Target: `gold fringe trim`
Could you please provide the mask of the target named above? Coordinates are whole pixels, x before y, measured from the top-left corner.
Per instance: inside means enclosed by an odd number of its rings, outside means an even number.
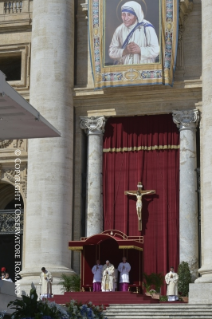
[[[146,146],[132,147],[126,148],[128,147],[120,148],[113,148],[103,149],[103,153],[116,152],[122,152],[139,151],[144,150],[144,151],[161,150],[175,149],[179,149],[180,147],[180,145],[163,145],[165,146],[159,145],[160,146],[154,145],[156,146]]]

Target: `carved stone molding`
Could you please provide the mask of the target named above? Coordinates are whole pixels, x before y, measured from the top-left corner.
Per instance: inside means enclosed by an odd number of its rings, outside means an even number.
[[[176,124],[180,131],[183,130],[195,130],[199,122],[199,111],[195,109],[196,110],[190,110],[174,111],[173,114],[172,113],[174,123]]]
[[[19,176],[15,170],[15,167],[14,169],[10,168],[3,168],[2,164],[0,164],[0,182],[1,180],[7,182],[8,182],[15,186],[15,185],[19,184],[22,192],[22,196],[23,194],[26,199],[27,195],[27,169],[28,168],[24,167],[20,169],[20,174]]]
[[[0,148],[6,148],[12,144],[13,142],[13,140],[1,140],[0,138]]]
[[[85,18],[88,19],[88,0],[86,0],[84,1],[86,2],[81,4],[82,10],[85,15]]]
[[[88,135],[91,134],[103,134],[104,132],[106,120],[107,119],[103,116],[99,117],[80,117],[80,125],[81,129],[85,130]]]
[[[186,18],[193,9],[193,0],[180,0],[180,13],[179,22],[180,26],[183,26],[186,19]]]

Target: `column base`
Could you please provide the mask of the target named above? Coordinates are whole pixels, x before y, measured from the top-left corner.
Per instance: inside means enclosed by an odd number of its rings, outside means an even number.
[[[33,283],[36,289],[38,296],[40,296],[41,292],[41,287],[39,284],[41,271],[38,272],[36,267],[36,269],[24,269],[19,273],[22,277],[22,279],[18,280],[16,283],[16,288],[17,296],[19,297],[22,295],[29,295],[31,288],[31,284]],[[60,267],[56,268],[50,267],[46,267],[47,270],[51,272],[53,278],[52,289],[52,293],[61,295],[65,293],[62,289],[62,285],[59,285],[59,282],[61,282],[61,275],[63,274],[70,275],[74,275],[75,273],[73,270],[65,267]]]
[[[212,283],[191,283],[193,284],[189,284],[189,304],[212,304]]]

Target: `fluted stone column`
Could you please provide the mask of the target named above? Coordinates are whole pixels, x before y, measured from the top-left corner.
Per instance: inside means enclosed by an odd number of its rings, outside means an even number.
[[[62,293],[57,283],[62,273],[73,273],[71,269],[71,255],[68,249],[68,243],[72,238],[72,196],[73,134],[73,99],[72,94],[74,65],[73,61],[74,51],[74,1],[66,0],[36,0],[33,4],[31,67],[30,102],[45,118],[61,132],[61,138],[34,139],[29,141],[27,208],[25,221],[24,252],[21,289],[28,293],[32,280],[37,286],[42,266],[46,267],[52,274],[54,278],[53,285],[53,293]]]
[[[88,136],[88,144],[87,167],[87,183],[86,216],[86,236],[88,237],[99,233],[103,231],[103,213],[102,180],[102,169],[103,147],[103,136],[105,124],[105,117],[81,117],[81,122],[80,124],[81,128],[85,130]]]
[[[211,61],[212,53],[212,25],[211,21],[212,11],[212,4],[211,0],[204,0],[202,3],[202,82],[203,80],[202,87],[203,103],[202,107],[201,130],[201,196],[201,241],[202,265],[199,271],[201,277],[196,280],[195,283],[190,285],[189,299],[189,303],[196,304],[212,304],[212,89],[212,65]]]
[[[196,170],[197,166],[196,149],[196,127],[199,121],[199,114],[197,110],[190,110],[186,111],[175,111],[173,114],[173,120],[179,129],[180,131],[180,262],[184,261],[189,263],[189,265],[192,275],[194,281],[197,278],[198,272],[198,217],[197,194],[197,179]]]

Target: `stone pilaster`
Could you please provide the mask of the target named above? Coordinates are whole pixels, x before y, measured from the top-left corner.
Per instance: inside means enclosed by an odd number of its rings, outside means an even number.
[[[193,285],[190,285],[189,299],[189,303],[210,304],[212,303],[212,168],[212,121],[212,90],[211,92],[212,84],[212,70],[211,66],[212,46],[212,38],[211,40],[212,28],[211,20],[212,12],[212,2],[209,0],[204,0],[202,3],[202,79],[203,83],[202,88],[203,99],[201,124],[202,128],[201,133],[202,148],[201,161],[201,201],[202,205],[201,210],[201,242],[202,264],[201,268],[199,270],[201,277],[197,279]]]
[[[85,130],[88,136],[88,144],[87,167],[87,188],[86,211],[86,236],[88,237],[99,233],[103,231],[103,216],[102,177],[102,168],[103,146],[103,136],[105,124],[105,117],[81,117],[81,122],[80,124],[81,128]]]
[[[28,294],[32,280],[37,286],[42,266],[46,267],[52,274],[54,278],[53,285],[53,294],[62,292],[57,284],[62,273],[73,273],[71,269],[71,254],[68,248],[68,243],[72,237],[72,205],[73,125],[73,99],[72,95],[74,63],[73,64],[74,48],[74,1],[62,0],[35,0],[33,5],[32,45],[31,60],[30,103],[53,125],[61,132],[61,138],[55,138],[29,140],[27,205],[27,209],[25,218],[24,251],[22,278],[20,282],[21,290]]]
[[[198,219],[197,192],[196,157],[196,127],[199,121],[199,114],[198,110],[190,110],[186,111],[175,111],[173,114],[173,120],[179,129],[180,131],[180,262],[184,261],[189,263],[190,268],[193,280],[197,279],[198,271]]]

